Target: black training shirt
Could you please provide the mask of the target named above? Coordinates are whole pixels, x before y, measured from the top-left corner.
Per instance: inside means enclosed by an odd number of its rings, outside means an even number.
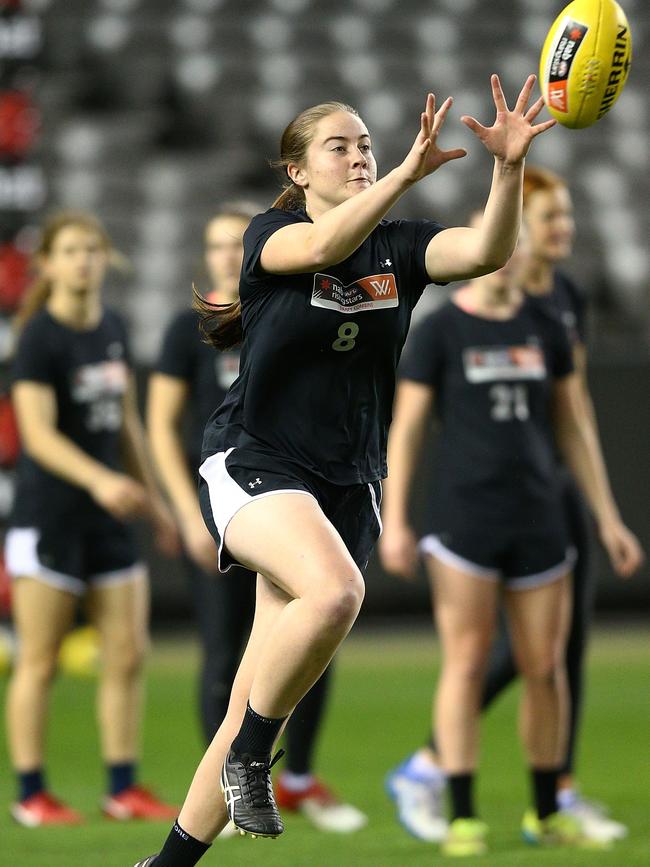
[[[560,270],[555,270],[553,276],[553,283],[551,291],[546,294],[528,296],[530,300],[536,305],[558,316],[564,326],[571,345],[586,342],[586,300],[584,294],[570,277]]]
[[[385,451],[393,399],[396,368],[415,305],[430,278],[425,271],[425,252],[430,239],[444,227],[429,221],[382,221],[349,258],[318,273],[272,275],[262,271],[259,255],[271,234],[287,224],[310,221],[305,212],[273,209],[255,217],[244,234],[244,255],[240,287],[243,329],[240,375],[208,425],[203,444],[203,458],[234,446],[259,455],[259,466],[279,455],[339,485],[374,481],[386,475]]]
[[[131,362],[125,327],[121,316],[105,308],[98,326],[90,330],[73,329],[54,318],[46,309],[42,309],[27,324],[19,339],[12,370],[12,382],[31,381],[51,385],[55,392],[57,411],[57,429],[93,458],[113,469],[121,469],[121,433],[123,422],[123,399],[127,389]],[[18,464],[15,502],[11,522],[14,526],[31,526],[54,514],[74,516],[98,507],[86,491],[49,472],[23,452]]]
[[[567,375],[573,370],[570,345],[559,319],[525,300],[515,316],[507,320],[494,320],[467,313],[451,301],[421,322],[412,335],[400,369],[400,377],[435,387],[435,409],[442,423],[434,489],[438,508],[443,509],[450,498],[462,497],[468,508],[488,509],[502,516],[507,513],[516,518],[518,510],[532,501],[545,502],[557,493],[557,465],[549,427],[551,386],[553,380]]]
[[[200,315],[191,309],[179,313],[170,323],[165,334],[160,357],[156,369],[162,373],[185,381],[189,387],[188,406],[190,413],[190,462],[193,472],[198,469],[204,430],[209,417],[221,403],[239,372],[239,349],[219,353],[202,340],[199,329]]]

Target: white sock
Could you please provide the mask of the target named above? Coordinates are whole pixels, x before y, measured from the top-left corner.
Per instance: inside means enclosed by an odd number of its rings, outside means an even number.
[[[312,774],[295,774],[285,770],[281,775],[281,781],[283,786],[291,792],[300,792],[305,791],[311,786],[315,779]]]
[[[557,793],[557,802],[559,810],[567,810],[574,806],[578,799],[577,791],[573,788],[560,788]]]
[[[440,766],[431,758],[415,752],[411,757],[406,767],[407,771],[422,779],[443,785],[446,779],[444,772]]]

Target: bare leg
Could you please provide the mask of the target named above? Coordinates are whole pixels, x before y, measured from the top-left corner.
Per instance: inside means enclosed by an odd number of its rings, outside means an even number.
[[[498,583],[463,572],[432,557],[428,557],[427,566],[433,584],[435,617],[442,646],[442,666],[435,699],[435,727],[440,756],[444,770],[449,774],[460,774],[473,771],[477,763],[480,702],[486,665],[493,634],[499,591]]]
[[[148,642],[148,619],[149,601],[148,578],[143,574],[135,580],[121,583],[93,586],[89,593],[89,617],[100,632],[102,664],[97,696],[97,713],[100,731],[102,756],[108,765],[135,761],[138,756],[142,698],[142,664]]]
[[[524,682],[524,688],[520,710],[520,733],[531,767],[541,769],[558,769],[565,755],[568,723],[568,697],[565,667],[565,649],[570,616],[571,598],[569,577],[564,575],[561,579],[534,589],[506,591],[506,603],[515,658]]]
[[[57,655],[64,635],[71,626],[77,602],[74,594],[53,588],[35,578],[23,577],[14,582],[12,590],[12,611],[18,639],[18,656],[8,689],[7,708],[7,720],[10,755],[14,768],[21,773],[43,767],[45,730],[50,685],[56,669]]]
[[[356,618],[364,596],[363,578],[339,535],[312,498],[299,495],[283,494],[249,504],[237,514],[228,527],[226,538],[228,548],[235,558],[256,569],[291,598],[271,627],[251,688],[250,702],[258,713],[271,718],[286,716],[323,672]],[[255,538],[253,558],[251,562],[251,538]]]
[[[245,565],[258,571],[256,612],[250,638],[235,679],[227,715],[200,764],[179,817],[179,824],[196,839],[209,843],[226,823],[225,807],[219,788],[219,777],[226,753],[240,727],[248,699],[258,713],[271,718],[287,716],[324,670],[356,618],[363,596],[362,577],[339,536],[313,499],[302,495],[280,494],[248,504],[232,519],[226,534],[226,543],[233,556]]]

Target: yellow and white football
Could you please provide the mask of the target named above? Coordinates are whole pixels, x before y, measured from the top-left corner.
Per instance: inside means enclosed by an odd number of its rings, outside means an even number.
[[[622,90],[627,79],[631,62],[631,37],[629,25],[624,12],[616,0],[574,0],[563,9],[550,28],[541,53],[539,79],[543,97],[550,113],[564,126],[576,129],[590,126],[611,109]]]

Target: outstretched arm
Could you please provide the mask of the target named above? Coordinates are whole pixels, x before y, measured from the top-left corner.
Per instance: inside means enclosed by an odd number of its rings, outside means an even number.
[[[542,97],[527,109],[528,102],[536,79],[534,75],[529,76],[520,93],[514,109],[509,109],[497,74],[491,79],[496,118],[492,127],[485,127],[472,117],[462,116],[461,121],[475,133],[495,159],[492,183],[480,228],[451,228],[437,234],[429,243],[426,255],[426,268],[431,279],[440,282],[476,277],[499,269],[504,266],[514,251],[521,221],[524,160],[534,138],[556,124],[553,119],[537,124],[533,124],[544,105]]]
[[[267,240],[261,255],[261,265],[268,273],[301,273],[317,270],[343,261],[359,247],[389,210],[411,186],[447,162],[465,156],[467,151],[460,149],[444,151],[437,146],[437,139],[452,101],[449,97],[436,113],[434,94],[428,94],[425,109],[420,118],[420,130],[408,154],[402,163],[377,182],[321,215],[315,217],[313,223],[299,223],[280,228]]]

